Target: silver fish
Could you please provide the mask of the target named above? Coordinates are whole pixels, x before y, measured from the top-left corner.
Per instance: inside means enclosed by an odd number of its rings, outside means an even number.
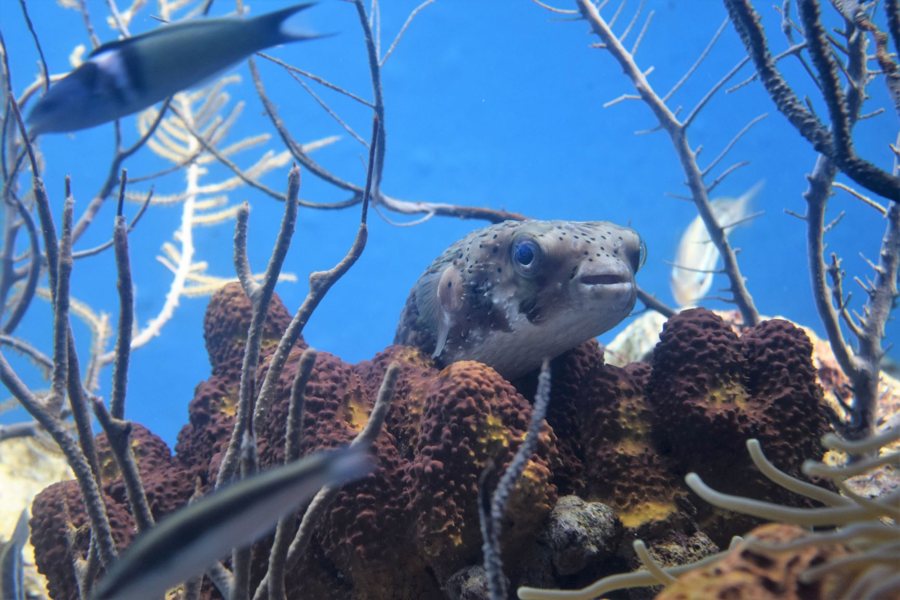
[[[164,26],[144,34],[102,45],[92,52],[87,61],[51,87],[35,106],[28,118],[31,134],[74,131],[95,126],[141,110],[179,91],[202,82],[255,52],[274,45],[320,37],[312,32],[286,27],[287,18],[313,5],[306,3],[248,19],[232,18],[200,19]]]
[[[681,306],[694,306],[711,288],[715,268],[719,258],[719,252],[711,240],[702,218],[698,215],[688,226],[683,233],[677,249],[670,280],[670,288],[677,303]],[[762,182],[756,184],[738,199],[722,198],[711,201],[711,209],[716,220],[725,230],[727,235],[733,227],[739,225],[749,214],[751,201],[762,188]]]
[[[509,380],[536,369],[545,357],[552,358],[613,327],[630,313],[636,298],[635,273],[643,263],[646,249],[636,231],[607,222],[534,221],[508,221],[473,232],[450,247],[431,264],[414,286],[402,312],[394,343],[415,346],[431,354],[442,365],[467,358],[488,364]]]
[[[29,533],[28,520],[28,512],[26,507],[21,513],[12,536],[7,542],[0,544],[0,599],[5,600],[24,600],[23,569],[22,550],[27,541]]]
[[[325,485],[337,485],[361,478],[372,470],[373,466],[366,444],[355,447],[318,453],[243,480],[197,501],[168,516],[138,538],[112,565],[91,596],[93,600],[157,600],[170,588],[181,582],[201,574],[231,549],[248,545],[272,529],[278,520],[291,512]]]

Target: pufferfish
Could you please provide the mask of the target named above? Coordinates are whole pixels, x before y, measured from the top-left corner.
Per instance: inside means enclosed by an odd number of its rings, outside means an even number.
[[[401,315],[394,343],[419,347],[443,366],[458,360],[476,360],[491,366],[507,379],[514,379],[536,369],[544,358],[552,358],[613,327],[629,314],[636,300],[635,274],[643,263],[647,250],[636,231],[609,222],[539,221],[505,221],[473,232],[444,251],[424,272],[413,287]]]
[[[93,51],[85,62],[51,87],[35,106],[27,118],[31,135],[52,132],[67,132],[92,127],[137,112],[184,89],[197,85],[257,51],[279,44],[322,37],[312,32],[288,25],[289,17],[313,5],[308,2],[249,19],[230,17],[192,20],[163,26],[150,32],[102,45]]]

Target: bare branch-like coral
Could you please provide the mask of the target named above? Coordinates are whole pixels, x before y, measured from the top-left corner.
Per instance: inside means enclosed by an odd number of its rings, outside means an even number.
[[[831,133],[803,104],[778,70],[771,56],[759,16],[748,0],[725,0],[729,15],[755,65],[761,81],[779,110],[812,145],[817,151],[832,160],[839,168],[860,185],[896,202],[900,202],[900,179],[884,171],[856,155],[849,136],[849,114],[840,106],[842,95],[838,90],[837,77],[827,41],[823,39],[823,30],[819,20],[818,0],[799,0],[798,4],[807,32],[810,49],[820,80],[824,80],[824,90],[835,133]]]
[[[500,538],[502,522],[513,490],[537,447],[540,431],[544,424],[551,393],[551,383],[550,360],[545,358],[541,366],[530,422],[524,439],[500,479],[488,503],[485,496],[485,502],[480,506],[480,522],[483,542],[482,546],[484,567],[487,578],[489,595],[492,600],[503,600],[508,594],[500,552]]]
[[[632,53],[623,46],[621,38],[613,32],[611,24],[604,19],[594,4],[588,0],[578,0],[579,9],[607,51],[615,58],[635,87],[641,100],[651,109],[660,126],[669,136],[687,178],[687,183],[696,207],[709,233],[709,237],[723,258],[725,271],[729,277],[730,290],[746,324],[755,325],[759,320],[759,315],[739,268],[736,255],[728,242],[724,227],[715,220],[710,203],[708,186],[704,181],[704,173],[696,162],[697,152],[691,147],[687,137],[688,120],[680,121],[649,83],[646,73],[639,68]]]

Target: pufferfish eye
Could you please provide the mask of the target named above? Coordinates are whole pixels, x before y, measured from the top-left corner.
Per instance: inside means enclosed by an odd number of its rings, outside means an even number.
[[[640,268],[645,264],[647,256],[647,248],[645,242],[635,233],[637,244],[627,244],[622,248],[625,260],[627,260],[631,267],[633,273],[637,273]]]
[[[639,239],[639,246],[637,256],[632,256],[631,260],[633,268],[633,272],[637,272],[640,268],[644,266],[647,258],[647,248],[645,243],[643,239]]]
[[[542,251],[538,243],[534,240],[530,238],[526,238],[514,241],[511,247],[511,258],[513,265],[519,273],[526,277],[534,274],[541,259],[542,255]]]

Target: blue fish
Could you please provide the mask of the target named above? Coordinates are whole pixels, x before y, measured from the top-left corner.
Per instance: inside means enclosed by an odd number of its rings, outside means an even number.
[[[0,599],[5,600],[24,600],[25,596],[23,584],[23,569],[22,550],[28,538],[29,533],[27,509],[23,509],[17,522],[16,527],[9,541],[4,543],[0,544]]]
[[[195,20],[167,25],[141,35],[105,44],[95,49],[84,63],[50,88],[34,107],[28,118],[30,133],[68,132],[96,126],[139,111],[182,90],[204,81],[257,51],[279,44],[322,37],[310,31],[287,27],[288,18],[314,4],[305,3],[249,19],[232,17]]]

